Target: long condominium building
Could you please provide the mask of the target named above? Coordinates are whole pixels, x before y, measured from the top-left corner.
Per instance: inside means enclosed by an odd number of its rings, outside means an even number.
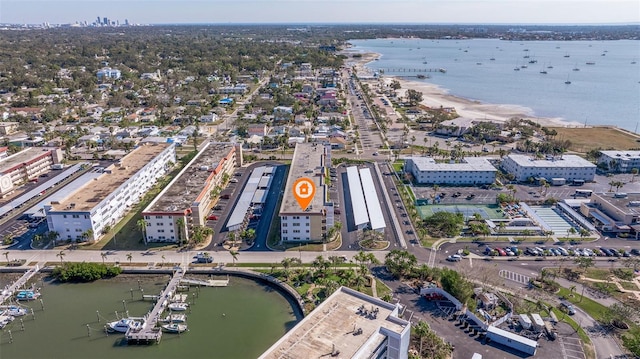
[[[490,184],[495,181],[497,170],[486,158],[465,157],[461,162],[453,163],[440,163],[429,157],[409,157],[405,159],[405,171],[411,173],[417,183],[426,184],[476,185],[483,184]]]
[[[502,165],[505,171],[514,175],[516,181],[527,181],[531,178],[544,178],[550,181],[553,178],[563,178],[567,180],[576,180],[593,181],[596,171],[596,165],[576,155],[551,156],[541,159],[530,155],[510,154],[503,160]]]
[[[188,241],[190,236],[188,228],[194,225],[203,227],[206,223],[206,217],[213,204],[213,200],[218,196],[240,162],[241,154],[239,145],[231,143],[221,143],[209,142],[201,149],[197,155],[165,189],[143,210],[142,215],[145,222],[145,241],[150,242],[173,242]]]
[[[640,151],[621,151],[611,150],[609,151],[600,151],[600,156],[598,159],[598,164],[613,172],[630,172],[633,168],[640,169]]]
[[[325,208],[326,188],[324,184],[325,172],[328,165],[327,160],[330,151],[330,147],[315,143],[299,143],[295,147],[279,215],[281,220],[281,242],[318,242],[324,240],[327,230],[327,212]],[[293,187],[295,181],[305,177],[310,179],[315,183],[316,190],[310,203],[306,210],[302,210],[294,196]]]
[[[5,196],[11,193],[19,186],[31,180],[36,180],[42,174],[51,170],[51,165],[60,163],[63,159],[63,153],[59,148],[39,147],[30,147],[0,160],[0,196]]]
[[[175,144],[153,143],[138,147],[119,161],[102,170],[102,174],[70,190],[68,196],[61,200],[51,202],[44,207],[49,231],[57,231],[60,240],[70,240],[74,241],[89,240],[96,240],[111,229],[141,198],[156,182],[159,178],[165,175],[170,168],[171,164],[176,162]]]

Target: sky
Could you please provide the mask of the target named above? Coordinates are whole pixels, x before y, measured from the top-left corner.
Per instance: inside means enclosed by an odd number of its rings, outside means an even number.
[[[52,24],[61,24],[87,21],[91,23],[99,16],[122,22],[127,18],[131,23],[146,24],[179,23],[397,23],[501,24],[619,24],[640,23],[640,0],[634,0],[0,0],[0,23],[39,24],[46,22]]]

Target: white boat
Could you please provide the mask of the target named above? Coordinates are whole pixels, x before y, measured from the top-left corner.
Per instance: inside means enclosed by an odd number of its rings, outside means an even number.
[[[186,311],[188,307],[188,303],[176,302],[172,303],[171,302],[168,306],[169,309],[173,311]]]
[[[186,324],[170,323],[172,324],[168,324],[162,325],[162,329],[167,332],[172,333],[180,333],[185,332],[188,328]]]
[[[173,314],[166,316],[162,321],[166,323],[185,323],[186,321],[186,315],[184,314]]]
[[[4,327],[15,319],[13,316],[5,315],[0,315],[0,329]]]
[[[129,330],[141,330],[144,326],[144,321],[136,320],[128,318],[124,318],[117,321],[107,323],[107,327],[112,331],[123,333],[125,333]]]
[[[0,307],[3,311],[3,314],[15,317],[23,316],[29,313],[27,309],[25,308],[13,305],[9,305],[11,306],[4,306]]]

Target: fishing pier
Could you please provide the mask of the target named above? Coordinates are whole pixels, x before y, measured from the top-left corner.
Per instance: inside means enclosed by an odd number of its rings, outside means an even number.
[[[156,328],[160,315],[165,309],[169,303],[179,284],[183,280],[186,270],[182,268],[178,268],[168,284],[159,296],[153,296],[157,298],[157,300],[151,311],[146,316],[146,321],[143,329],[134,331],[130,329],[126,332],[125,337],[129,343],[140,344],[159,343],[162,336],[162,331],[160,328]]]

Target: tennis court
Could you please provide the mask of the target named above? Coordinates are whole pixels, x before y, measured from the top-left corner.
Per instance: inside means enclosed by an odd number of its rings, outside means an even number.
[[[446,211],[452,213],[461,213],[466,217],[473,217],[476,212],[484,219],[501,219],[506,218],[498,205],[425,205],[423,206],[418,206],[417,209],[419,214],[423,219],[432,215],[436,212]]]

